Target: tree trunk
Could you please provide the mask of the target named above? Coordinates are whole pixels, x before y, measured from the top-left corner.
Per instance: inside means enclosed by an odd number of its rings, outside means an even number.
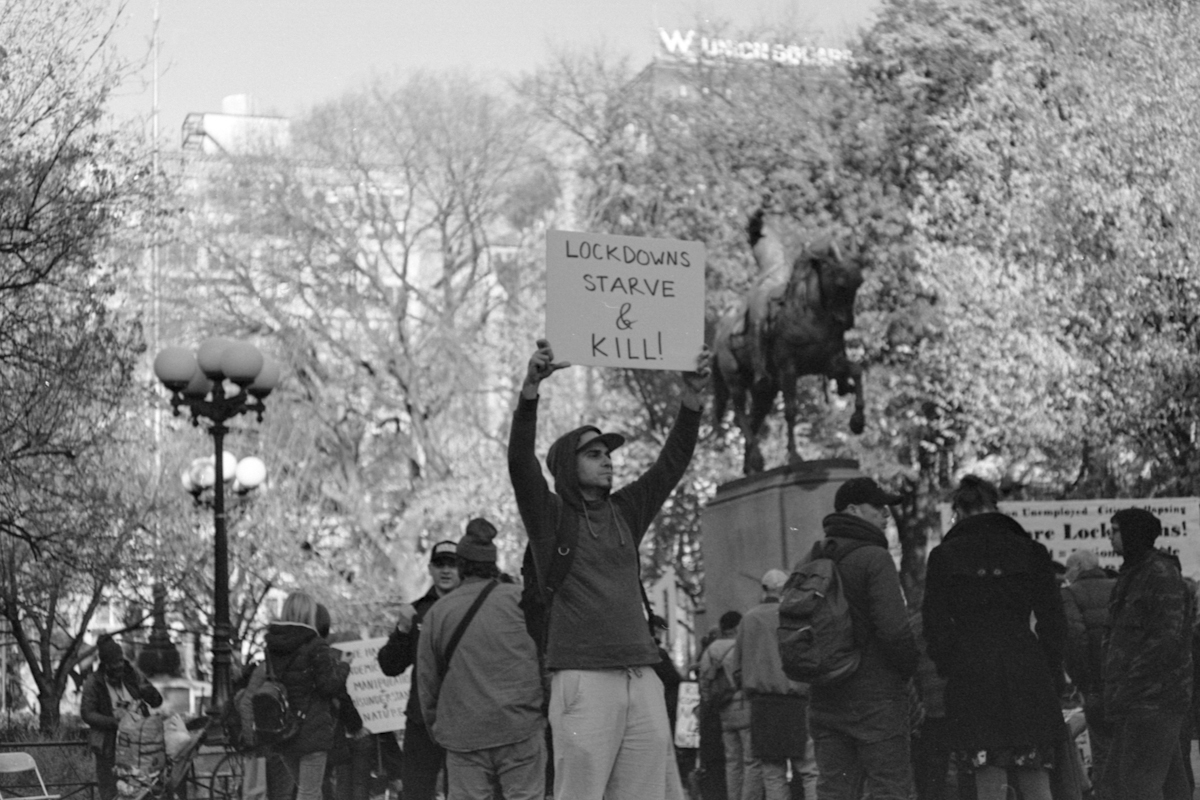
[[[48,690],[39,693],[38,697],[39,703],[39,729],[42,734],[47,735],[54,734],[60,726],[61,720],[60,704],[61,700],[61,695]]]

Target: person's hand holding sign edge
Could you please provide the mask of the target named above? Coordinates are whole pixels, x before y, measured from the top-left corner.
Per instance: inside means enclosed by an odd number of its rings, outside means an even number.
[[[570,362],[555,362],[551,345],[547,339],[538,339],[536,349],[529,361],[522,389],[522,395],[527,399],[538,398],[540,383],[556,371],[571,366]],[[702,406],[700,395],[709,380],[711,371],[711,352],[706,344],[697,357],[695,371],[680,373],[682,386],[681,401],[683,405],[693,410],[700,410]]]
[[[696,367],[694,371],[680,373],[683,390],[681,396],[681,403],[687,408],[698,411],[702,408],[701,393],[710,380],[712,354],[708,346],[704,344],[696,360]]]

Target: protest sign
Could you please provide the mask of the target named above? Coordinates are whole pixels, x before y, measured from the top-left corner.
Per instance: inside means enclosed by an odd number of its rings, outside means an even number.
[[[691,371],[704,340],[705,246],[696,242],[550,230],[547,235],[547,308],[546,331],[557,361],[594,366]]]
[[[1119,568],[1122,557],[1114,552],[1109,538],[1111,516],[1120,509],[1137,507],[1146,509],[1157,516],[1163,524],[1163,531],[1155,545],[1160,549],[1179,556],[1184,576],[1200,578],[1200,498],[1165,498],[1143,499],[1124,498],[1118,499],[1001,502],[998,510],[1013,517],[1038,541],[1046,546],[1054,560],[1063,563],[1072,552],[1083,548],[1095,551],[1103,567]],[[939,504],[943,532],[948,532],[952,526],[952,512],[949,504]],[[930,547],[937,543],[931,540]]]
[[[377,660],[377,652],[388,640],[384,637],[337,643],[330,646],[342,654],[342,660],[350,662],[351,670],[347,683],[347,690],[363,721],[364,726],[370,733],[380,733],[404,729],[405,725],[404,711],[409,698],[411,669],[395,677],[385,676],[380,669]]]
[[[699,722],[698,718],[700,695],[698,682],[692,681],[682,681],[679,686],[675,732],[675,746],[681,748],[699,748]]]

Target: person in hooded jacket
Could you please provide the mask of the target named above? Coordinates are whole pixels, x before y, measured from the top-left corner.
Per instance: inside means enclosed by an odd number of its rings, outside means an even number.
[[[1065,735],[1059,697],[1064,684],[1063,662],[1067,625],[1053,561],[1047,549],[1032,538],[1017,521],[997,510],[998,490],[987,481],[968,474],[952,496],[951,505],[957,521],[929,556],[922,614],[929,655],[947,681],[944,693],[948,730],[960,776],[973,775],[979,800],[1007,798],[1011,771],[1025,800],[1051,800],[1050,773],[1056,763],[1056,749]]]
[[[1153,544],[1162,531],[1159,519],[1143,508],[1122,509],[1112,516],[1110,534],[1114,550],[1124,557],[1109,605],[1110,631],[1105,646],[1103,677],[1104,714],[1112,732],[1109,754],[1099,781],[1099,797],[1110,800],[1180,800],[1193,797],[1185,772],[1179,736],[1191,703],[1193,673],[1191,639],[1194,612],[1193,599],[1181,574],[1177,558],[1157,550]]]
[[[574,800],[654,800],[683,795],[674,756],[662,683],[653,668],[661,659],[644,613],[638,549],[646,530],[688,467],[697,438],[701,411],[700,393],[707,381],[710,357],[706,347],[698,357],[696,371],[682,374],[681,409],[659,457],[642,477],[614,492],[611,453],[625,441],[622,436],[586,424],[560,437],[550,449],[546,460],[556,486],[551,492],[535,454],[539,383],[568,364],[555,362],[549,341],[542,339],[531,357],[512,421],[508,454],[510,477],[539,575],[545,575],[554,551],[566,533],[577,541],[571,567],[549,607],[546,666],[551,671],[549,717],[553,733],[554,796]]]
[[[268,798],[274,800],[321,800],[326,761],[334,743],[334,721],[331,701],[344,692],[351,665],[335,658],[327,642],[318,632],[318,602],[305,592],[294,591],[286,597],[279,617],[269,625],[265,639],[266,647],[265,659],[270,662],[273,675],[286,689],[289,707],[304,716],[297,733],[285,742],[273,746],[267,762]],[[255,691],[266,679],[265,662],[254,671],[242,701],[248,704]]]
[[[154,709],[162,705],[163,699],[160,693],[131,661],[125,658],[123,650],[110,634],[100,636],[97,647],[99,666],[88,677],[83,685],[80,712],[82,720],[90,727],[89,742],[95,758],[95,766],[100,800],[112,800],[118,793],[115,766],[117,732],[122,716],[142,703]]]
[[[890,514],[889,507],[903,498],[884,491],[872,478],[863,477],[846,480],[835,492],[834,511],[822,520],[825,537],[812,548],[836,559],[843,591],[850,608],[856,640],[860,644],[861,662],[852,675],[838,682],[810,687],[810,729],[815,745],[818,775],[816,796],[822,800],[858,800],[864,790],[875,800],[909,800],[913,787],[910,741],[910,681],[918,666],[919,653],[898,574],[884,530]]]

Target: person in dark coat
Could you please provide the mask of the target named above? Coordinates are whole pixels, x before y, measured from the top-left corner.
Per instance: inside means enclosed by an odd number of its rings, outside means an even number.
[[[289,706],[304,717],[298,732],[288,740],[271,747],[271,757],[267,759],[268,798],[274,800],[321,800],[323,779],[328,755],[334,744],[333,698],[343,694],[350,669],[348,664],[335,658],[327,642],[318,634],[318,603],[305,592],[293,591],[285,600],[279,618],[270,624],[265,638],[266,646],[265,662],[255,669],[242,702],[247,703],[266,678],[268,661],[273,675],[285,687]]]
[[[1193,673],[1191,639],[1194,616],[1193,599],[1179,571],[1178,560],[1155,549],[1154,542],[1162,530],[1158,518],[1142,508],[1119,510],[1111,519],[1111,545],[1124,558],[1110,604],[1110,632],[1105,649],[1104,676],[1104,712],[1113,732],[1110,753],[1099,782],[1100,797],[1109,800],[1181,800],[1193,796],[1182,762],[1179,735],[1191,702]]]
[[[95,759],[95,768],[101,800],[112,800],[117,794],[117,782],[115,772],[116,738],[121,717],[142,702],[151,708],[158,708],[163,702],[161,694],[124,654],[119,644],[106,633],[98,641],[99,668],[93,670],[84,683],[81,701],[81,718],[90,728],[89,743]]]
[[[1014,771],[1024,800],[1051,800],[1050,769],[1054,767],[1056,750],[1065,735],[1059,699],[1064,682],[1062,662],[1066,639],[1066,621],[1051,554],[1012,518],[997,511],[998,493],[993,485],[975,476],[965,476],[950,501],[957,521],[928,558],[925,595],[922,613],[929,655],[947,681],[944,694],[950,741],[954,742],[959,775],[974,775],[978,800],[1005,800],[1010,769]],[[1031,613],[1036,617],[1036,629],[1030,626]]]
[[[398,676],[411,666],[409,698],[405,710],[406,719],[401,777],[405,800],[434,800],[437,792],[437,779],[445,763],[446,753],[432,738],[423,720],[417,690],[416,662],[421,624],[430,607],[441,597],[451,592],[461,584],[457,558],[457,544],[447,539],[436,544],[431,551],[428,570],[433,582],[429,590],[414,603],[402,605],[398,622],[376,657],[384,676]],[[395,739],[389,734],[381,734],[385,737],[394,745]]]
[[[831,685],[812,686],[810,727],[815,744],[818,774],[817,795],[822,800],[858,800],[864,788],[874,800],[908,800],[913,790],[910,738],[910,680],[917,670],[919,655],[897,570],[884,531],[893,505],[902,499],[883,490],[873,479],[864,477],[847,480],[835,492],[834,511],[822,521],[826,539],[814,546],[833,556],[841,552],[838,569],[861,652],[861,666],[846,679]]]

